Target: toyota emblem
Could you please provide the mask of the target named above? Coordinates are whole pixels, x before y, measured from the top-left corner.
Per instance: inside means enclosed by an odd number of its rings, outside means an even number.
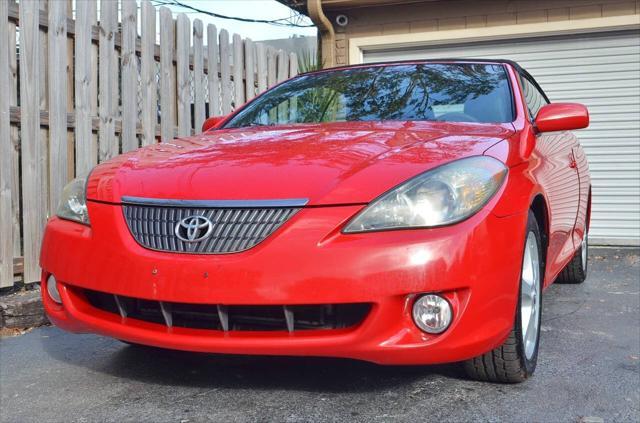
[[[199,215],[193,215],[180,220],[175,227],[175,234],[181,241],[192,243],[200,241],[209,237],[213,229],[213,223],[207,217]]]

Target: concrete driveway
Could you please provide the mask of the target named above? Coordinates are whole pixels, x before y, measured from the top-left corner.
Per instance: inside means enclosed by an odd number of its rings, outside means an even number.
[[[131,347],[114,340],[92,335],[72,335],[50,327],[37,329],[21,337],[1,339],[0,348],[0,422],[83,421],[188,422],[211,421],[470,421],[640,421],[640,259],[638,250],[592,250],[590,277],[580,286],[554,285],[544,296],[543,332],[538,369],[533,379],[519,385],[496,385],[467,381],[456,366],[408,367],[384,367],[350,360],[303,358],[234,357],[177,352]]]

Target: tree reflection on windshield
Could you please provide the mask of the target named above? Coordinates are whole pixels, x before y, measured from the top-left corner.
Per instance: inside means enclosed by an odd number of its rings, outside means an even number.
[[[503,66],[490,64],[440,64],[426,63],[379,66],[336,70],[300,76],[273,89],[251,103],[228,123],[226,127],[244,127],[248,126],[347,121],[383,121],[387,120],[404,121],[427,121],[431,120],[457,122],[509,122],[513,120],[512,102],[506,73]]]

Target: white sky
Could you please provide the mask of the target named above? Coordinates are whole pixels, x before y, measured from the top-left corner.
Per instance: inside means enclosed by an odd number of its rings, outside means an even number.
[[[189,10],[176,5],[167,5],[174,12],[174,16],[180,13],[185,13],[193,23],[195,18],[202,20],[205,28],[204,33],[206,38],[206,26],[210,23],[214,24],[219,30],[224,28],[231,34],[236,33],[245,38],[250,38],[255,41],[273,39],[288,38],[294,35],[316,36],[316,27],[305,28],[285,27],[259,23],[249,23],[212,17]],[[201,9],[225,15],[246,18],[268,20],[284,18],[288,17],[293,13],[291,9],[274,0],[178,0],[182,3]],[[171,0],[150,0],[158,7],[162,3],[171,3]],[[312,24],[309,18],[305,17],[300,23],[308,25]]]

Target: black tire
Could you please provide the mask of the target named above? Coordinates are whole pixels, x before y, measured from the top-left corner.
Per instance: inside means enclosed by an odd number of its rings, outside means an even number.
[[[572,259],[561,272],[558,276],[556,280],[557,283],[566,284],[579,284],[584,282],[587,278],[588,266],[588,242],[585,240],[577,251]],[[583,256],[583,249],[586,249],[585,253]],[[584,235],[587,240],[589,235]]]
[[[533,353],[530,359],[525,356],[521,319],[521,297],[522,281],[520,283],[514,326],[505,342],[500,346],[480,356],[464,361],[464,367],[468,376],[475,380],[499,383],[521,383],[532,375],[536,368],[540,338],[540,330],[542,310],[538,313],[537,337]],[[525,241],[530,233],[534,233],[537,245],[540,268],[540,284],[542,284],[544,273],[543,260],[544,256],[541,246],[541,236],[538,225],[533,212],[529,211]]]

